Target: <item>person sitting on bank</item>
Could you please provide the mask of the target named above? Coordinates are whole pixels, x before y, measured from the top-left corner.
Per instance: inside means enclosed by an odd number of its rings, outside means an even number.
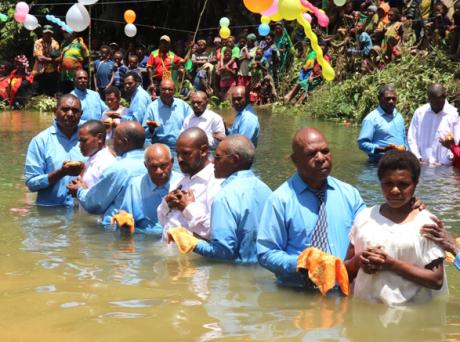
[[[130,104],[128,108],[128,113],[126,119],[136,121],[142,124],[145,116],[147,109],[152,102],[149,93],[142,88],[142,80],[138,73],[133,71],[129,71],[125,76],[124,83],[125,96],[129,99]]]
[[[92,90],[88,89],[88,74],[83,68],[75,72],[75,89],[70,93],[74,95],[80,100],[82,107],[82,115],[81,120],[85,121],[90,120],[101,120],[103,112],[107,110],[107,106],[102,100],[99,94]]]
[[[24,173],[25,183],[29,190],[33,192],[38,192],[36,204],[40,206],[63,206],[72,207],[74,203],[72,196],[68,194],[66,187],[69,182],[81,173],[84,165],[85,158],[80,151],[78,137],[78,125],[81,115],[81,105],[79,100],[74,95],[66,94],[61,97],[58,101],[55,113],[55,119],[50,127],[40,133],[32,139],[29,145],[25,161]]]
[[[396,109],[397,95],[393,85],[386,84],[379,87],[378,92],[378,96],[379,106],[364,118],[358,140],[358,145],[361,150],[368,154],[369,160],[374,162],[379,160],[386,152],[392,149],[399,149],[404,150],[408,149],[404,119],[401,114]]]
[[[175,184],[181,176],[172,170],[173,160],[171,151],[168,146],[161,144],[151,144],[145,151],[144,155],[147,174],[133,178],[130,183],[124,197],[121,209],[133,215],[136,231],[147,233],[161,236],[163,228],[158,219],[157,210],[162,200],[172,189],[171,184]]]
[[[86,184],[80,179],[78,179],[68,185],[69,192],[78,199],[81,205],[88,213],[102,215],[102,225],[110,225],[112,216],[117,213],[121,206],[128,185],[132,178],[138,176],[145,174],[144,155],[143,147],[145,139],[145,135],[143,130],[139,123],[130,121],[126,121],[117,126],[114,136],[114,149],[118,157],[117,161],[104,171],[98,182],[92,187],[88,189]]]
[[[390,151],[380,160],[377,171],[385,203],[363,210],[356,218],[350,233],[350,244],[345,262],[349,276],[350,281],[354,279],[354,296],[363,299],[373,302],[384,303],[390,306],[414,302],[426,301],[436,295],[446,293],[448,287],[443,283],[444,275],[443,259],[445,258],[445,252],[433,242],[423,236],[420,232],[421,227],[434,224],[431,214],[427,211],[414,208],[413,197],[420,175],[420,164],[416,157],[409,151]]]

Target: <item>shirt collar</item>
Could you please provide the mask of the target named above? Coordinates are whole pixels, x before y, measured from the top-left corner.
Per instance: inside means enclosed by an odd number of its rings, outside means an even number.
[[[384,116],[383,115],[395,116],[398,113],[395,107],[392,113],[389,113],[385,112],[383,108],[379,105],[377,108],[377,110],[380,114],[380,115]]]
[[[209,111],[208,109],[204,109],[206,110],[199,116],[195,115],[197,114],[193,114],[197,119],[201,119],[201,118],[205,120],[208,120],[209,118]]]
[[[74,91],[77,95],[81,94],[82,95],[86,95],[88,93],[88,89],[82,90],[78,88],[76,88],[75,86]]]
[[[124,153],[123,155],[119,156],[120,159],[131,158],[135,158],[142,154],[142,157],[144,153],[143,149],[135,149]]]
[[[207,181],[214,177],[214,164],[210,162],[210,163],[197,173],[195,175],[191,176],[187,174],[186,176],[187,176],[191,179],[195,179],[197,178]]]
[[[253,177],[255,176],[252,170],[242,170],[235,172],[232,174],[222,182],[221,186],[223,187],[229,184],[238,178],[246,178]]]
[[[175,98],[173,98],[173,102],[172,102],[171,106],[168,106],[162,102],[161,98],[158,98],[159,103],[159,107],[162,108],[164,107],[169,108],[175,108],[175,107],[177,104],[177,102]]]
[[[249,112],[253,112],[253,108],[251,104],[247,104],[241,111],[237,112],[237,115],[241,115],[242,113],[247,111]]]
[[[312,189],[309,185],[305,183],[297,172],[296,172],[292,178],[292,182],[295,192],[300,194],[306,190],[307,190],[313,193],[317,192],[319,190]],[[334,187],[331,181],[330,176],[328,176],[326,180],[326,185],[327,189],[334,189]]]
[[[54,118],[51,126],[50,129],[51,134],[57,134],[61,135],[67,139],[69,140],[78,139],[78,128],[74,131],[70,139],[63,133],[57,124],[56,120]]]
[[[428,103],[430,111],[435,114],[442,114],[446,113],[447,108],[446,108],[448,103],[446,99],[445,101],[442,109],[437,113],[433,111],[431,106],[430,103]]]

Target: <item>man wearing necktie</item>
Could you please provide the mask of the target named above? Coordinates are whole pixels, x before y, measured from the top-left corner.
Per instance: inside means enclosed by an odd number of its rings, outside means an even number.
[[[365,205],[357,189],[350,185],[330,176],[332,166],[331,153],[327,142],[322,133],[313,128],[301,128],[293,138],[291,159],[296,166],[297,172],[284,183],[270,196],[265,205],[260,222],[257,243],[258,262],[276,275],[278,284],[296,287],[310,287],[311,283],[304,272],[296,272],[297,260],[300,253],[309,247],[315,247],[325,252],[344,260],[349,243],[348,234],[356,215]]]

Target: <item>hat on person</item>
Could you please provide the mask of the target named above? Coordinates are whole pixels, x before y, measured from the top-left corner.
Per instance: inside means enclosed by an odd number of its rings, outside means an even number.
[[[160,41],[162,41],[162,40],[167,42],[170,43],[171,43],[171,40],[169,36],[168,35],[164,35],[160,37]]]
[[[52,33],[52,34],[54,33],[53,29],[51,25],[44,25],[43,28],[42,33]]]
[[[257,40],[257,36],[253,33],[251,33],[247,35],[247,39],[252,41],[256,41]]]
[[[377,6],[373,5],[370,5],[368,8],[368,10],[374,12],[374,13],[377,12]]]

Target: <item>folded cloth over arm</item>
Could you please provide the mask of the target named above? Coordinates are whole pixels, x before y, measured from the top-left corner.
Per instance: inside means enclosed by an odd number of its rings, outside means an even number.
[[[296,269],[297,273],[300,269],[304,269],[308,270],[308,276],[319,289],[323,296],[338,283],[343,294],[348,295],[349,293],[349,281],[347,272],[344,263],[337,257],[326,253],[314,247],[307,248],[299,255]]]
[[[135,228],[133,215],[123,210],[120,210],[119,212],[112,217],[111,222],[112,225],[116,224],[120,230],[123,226],[129,228],[129,232],[133,235]]]
[[[183,227],[176,227],[174,228],[170,228],[167,233],[168,233],[168,241],[173,241],[176,243],[177,247],[181,254],[186,254],[194,250],[199,240],[194,236],[192,232]]]

